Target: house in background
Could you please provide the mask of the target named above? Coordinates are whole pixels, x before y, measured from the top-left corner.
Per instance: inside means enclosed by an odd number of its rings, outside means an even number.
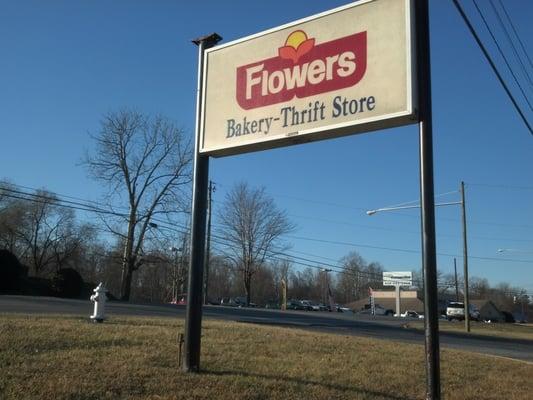
[[[489,320],[493,322],[505,322],[505,318],[501,311],[500,311],[492,301],[488,300],[471,300],[470,303],[478,309],[480,313],[480,320]]]

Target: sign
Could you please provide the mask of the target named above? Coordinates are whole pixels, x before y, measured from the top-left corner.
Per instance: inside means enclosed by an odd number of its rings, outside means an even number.
[[[412,286],[412,272],[408,271],[404,272],[383,272],[383,286]]]
[[[364,0],[206,50],[205,54],[202,111],[200,153],[216,156],[221,156],[318,140],[391,127],[416,122],[414,105],[415,87],[412,15],[411,0]]]

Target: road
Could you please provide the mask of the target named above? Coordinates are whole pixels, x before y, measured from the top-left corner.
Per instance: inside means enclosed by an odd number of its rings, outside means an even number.
[[[337,313],[285,311],[250,308],[236,308],[216,306],[205,306],[203,313],[205,318],[296,328],[338,334],[358,336],[420,344],[424,345],[424,336],[422,331],[403,327],[407,320],[390,317],[374,317],[367,315],[360,315]],[[533,340],[488,337],[479,335],[458,333],[440,333],[441,348],[450,348],[525,361],[533,363]],[[60,314],[88,316],[92,313],[92,305],[91,301],[64,299],[47,297],[13,296],[0,296],[0,313],[53,314]],[[114,315],[133,316],[151,316],[185,318],[185,306],[167,305],[147,305],[118,302],[107,302],[107,313],[110,318]]]

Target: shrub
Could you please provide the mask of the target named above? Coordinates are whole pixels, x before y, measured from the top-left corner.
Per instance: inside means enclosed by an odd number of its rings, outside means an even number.
[[[79,298],[82,293],[83,288],[84,284],[83,280],[81,276],[75,269],[69,268],[65,268],[57,271],[52,280],[52,288],[55,295],[59,297],[70,298]]]
[[[21,264],[15,255],[8,250],[2,249],[0,252],[0,291],[9,292],[17,292],[21,291],[25,277],[27,277],[28,271],[27,267]]]

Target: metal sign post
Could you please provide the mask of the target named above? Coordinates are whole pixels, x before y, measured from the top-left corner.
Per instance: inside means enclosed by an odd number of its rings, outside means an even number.
[[[424,278],[425,340],[426,366],[426,399],[439,400],[441,395],[440,386],[440,359],[439,348],[437,282],[435,224],[434,203],[433,158],[431,87],[429,23],[429,9],[428,0],[417,0],[415,4],[416,20],[416,34],[418,79],[419,121],[420,178],[421,221],[422,241],[422,259]]]
[[[206,217],[208,181],[209,156],[199,154],[200,140],[201,136],[202,114],[201,107],[203,95],[204,51],[208,48],[213,46],[222,39],[218,34],[214,33],[197,39],[192,42],[199,46],[198,75],[196,120],[193,180],[193,192],[191,216],[191,236],[187,304],[185,326],[185,337],[182,368],[185,372],[199,372],[201,332],[203,274],[205,251]]]

